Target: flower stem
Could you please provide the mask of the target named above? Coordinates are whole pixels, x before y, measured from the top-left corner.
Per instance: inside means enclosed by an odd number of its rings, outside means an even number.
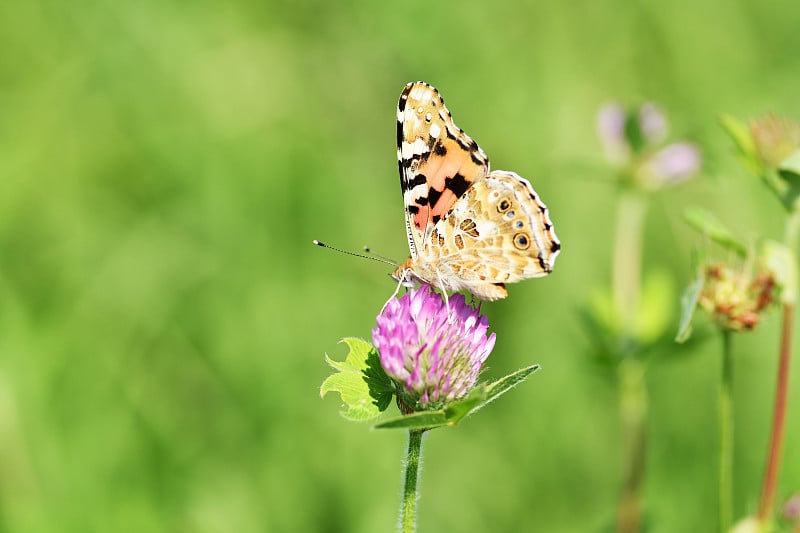
[[[646,198],[641,192],[631,189],[624,189],[621,195],[617,215],[617,225],[613,251],[612,278],[613,295],[615,307],[620,315],[625,338],[623,350],[629,349],[631,344],[634,333],[641,279],[642,234],[646,207]]]
[[[780,466],[781,454],[789,380],[789,369],[791,357],[793,323],[796,294],[791,297],[783,299],[783,316],[777,382],[774,405],[772,429],[762,492],[758,515],[758,521],[765,527],[770,521],[773,510],[775,494]],[[798,237],[800,233],[800,210],[790,213],[786,223],[785,232],[785,243],[792,251],[796,260],[798,248]]]
[[[732,332],[726,329],[722,330],[723,344],[721,384],[719,394],[719,427],[720,435],[719,440],[720,452],[719,475],[719,507],[720,533],[726,533],[731,529],[732,519],[733,484],[732,480],[733,448],[732,386],[733,378],[732,343]]]
[[[647,391],[644,378],[644,368],[641,362],[634,358],[625,358],[618,366],[618,378],[620,386],[620,414],[622,426],[623,448],[625,452],[624,482],[617,513],[617,532],[622,533],[634,533],[640,530],[641,514],[641,486],[644,475],[646,439],[645,424],[647,412]]]
[[[416,530],[416,506],[418,497],[417,486],[420,460],[421,462],[422,438],[423,430],[410,430],[407,454],[405,465],[405,480],[400,513],[400,521],[401,533],[414,533]]]
[[[617,512],[617,532],[622,533],[635,533],[639,531],[641,519],[641,487],[644,475],[645,453],[646,444],[645,431],[647,412],[647,392],[645,384],[643,363],[636,358],[636,323],[641,284],[642,235],[647,204],[645,195],[640,191],[629,188],[623,189],[619,202],[612,263],[612,281],[613,299],[621,324],[621,334],[617,372],[618,377],[623,449],[623,485]]]
[[[791,352],[791,342],[794,312],[794,305],[790,303],[783,303],[783,318],[780,353],[774,409],[772,430],[763,487],[758,516],[759,521],[763,526],[770,522],[773,509],[775,492],[779,473],[788,388],[789,367]]]

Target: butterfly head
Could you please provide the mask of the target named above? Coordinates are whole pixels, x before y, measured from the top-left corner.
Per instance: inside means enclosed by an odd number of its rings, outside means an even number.
[[[422,279],[414,272],[412,261],[414,260],[410,257],[406,262],[398,266],[395,271],[391,274],[392,278],[399,283],[400,286],[411,288],[423,283],[428,283]]]

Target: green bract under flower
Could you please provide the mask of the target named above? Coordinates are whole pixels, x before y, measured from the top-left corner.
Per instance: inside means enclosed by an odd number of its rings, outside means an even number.
[[[778,167],[793,153],[800,149],[800,125],[793,120],[771,114],[767,114],[752,121],[750,127],[757,155],[763,163],[770,167]]]
[[[377,327],[371,332],[380,356],[381,366],[398,385],[398,397],[410,410],[435,408],[447,401],[462,398],[474,387],[482,365],[493,349],[495,342],[495,333],[488,335],[488,319],[476,309],[467,304],[463,295],[455,294],[446,302],[426,284],[418,289],[410,291],[401,298],[390,300],[377,319]]]

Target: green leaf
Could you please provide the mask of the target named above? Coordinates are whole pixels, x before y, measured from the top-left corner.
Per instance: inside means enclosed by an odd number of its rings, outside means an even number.
[[[663,336],[667,331],[673,319],[675,295],[676,290],[671,277],[665,270],[653,270],[647,274],[643,282],[638,307],[635,319],[635,332],[637,340],[644,345],[650,345]]]
[[[459,421],[474,410],[485,401],[486,397],[485,385],[478,385],[466,397],[450,402],[442,409],[419,412],[388,420],[376,425],[374,429],[395,429],[399,428],[410,429],[431,429],[445,425],[455,426]]]
[[[706,235],[714,241],[726,248],[733,251],[744,258],[747,254],[747,249],[744,244],[738,241],[723,223],[711,213],[701,208],[688,208],[684,213],[684,217],[687,222],[696,229]]]
[[[720,114],[719,121],[721,125],[735,143],[741,155],[751,159],[756,157],[756,149],[755,142],[748,126],[737,118],[727,114]]]
[[[795,186],[800,186],[800,149],[794,152],[781,163],[778,168],[778,172],[781,177]]]
[[[504,394],[524,381],[532,374],[540,369],[540,365],[536,364],[518,370],[487,385],[486,388],[487,395],[485,401],[470,412],[478,411],[477,410]]]
[[[719,118],[720,123],[736,145],[738,157],[749,171],[755,175],[764,178],[764,169],[756,147],[755,141],[748,125],[731,115],[723,114]]]
[[[587,306],[587,312],[595,327],[606,336],[610,338],[615,338],[620,335],[622,330],[621,319],[614,304],[613,298],[609,289],[602,288],[593,290]]]
[[[762,256],[766,269],[773,275],[780,290],[782,302],[788,304],[794,304],[797,298],[798,282],[798,270],[797,259],[788,246],[774,241],[765,241],[762,248]]]
[[[386,409],[390,403],[394,392],[394,386],[390,378],[386,375],[381,366],[378,353],[370,344],[363,340],[355,338],[346,338],[341,341],[348,345],[350,350],[344,362],[333,361],[326,353],[326,362],[338,372],[325,379],[320,388],[320,394],[322,398],[329,392],[338,392],[346,408],[340,412],[343,417],[350,420],[361,421],[373,419]]]
[[[445,410],[437,410],[435,411],[424,411],[390,419],[374,426],[375,429],[431,429],[449,424]]]
[[[480,409],[528,378],[532,373],[539,369],[539,365],[532,365],[510,374],[491,383],[477,386],[464,398],[450,403],[444,408],[439,410],[425,411],[391,419],[376,425],[374,429],[431,429],[445,425],[454,426],[462,419]]]
[[[691,325],[691,321],[695,310],[697,306],[702,289],[705,280],[701,277],[692,282],[686,289],[681,297],[681,317],[679,326],[675,341],[679,343],[682,343],[689,339],[692,330]]]
[[[642,151],[645,146],[645,139],[640,124],[639,118],[637,112],[629,110],[626,113],[626,120],[624,128],[624,135],[634,153],[638,153]]]

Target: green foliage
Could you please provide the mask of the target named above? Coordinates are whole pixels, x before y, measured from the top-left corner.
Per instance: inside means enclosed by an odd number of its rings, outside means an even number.
[[[641,128],[639,117],[636,110],[627,110],[625,117],[624,135],[631,149],[635,153],[639,153],[646,147],[646,140]]]
[[[742,163],[754,174],[759,175],[763,169],[760,161],[759,161],[754,140],[749,128],[747,125],[735,117],[728,114],[722,114],[719,118],[720,123],[724,130],[734,142],[736,149],[736,154]]]
[[[737,119],[729,115],[721,115],[720,122],[737,147],[737,154],[748,170],[757,176],[776,194],[787,210],[796,212],[800,207],[798,203],[800,199],[800,152],[798,148],[800,129],[796,121],[789,119],[781,119],[773,115],[756,118],[751,129]],[[758,144],[752,129],[759,128],[764,139]],[[786,149],[793,151],[787,155]],[[768,155],[760,154],[760,150]]]
[[[640,299],[639,310],[636,315],[635,326],[635,336],[643,346],[651,346],[660,340],[673,325],[673,321],[675,302],[677,296],[675,287],[670,274],[661,269],[653,269],[645,275],[642,285]]]
[[[325,379],[320,389],[320,394],[323,398],[328,392],[339,392],[345,408],[340,414],[346,419],[356,421],[366,421],[376,418],[388,407],[395,392],[395,385],[382,369],[377,351],[366,341],[355,338],[346,338],[342,341],[350,348],[344,362],[335,361],[326,356],[326,360],[337,372]],[[414,413],[379,423],[374,428],[430,429],[444,425],[454,426],[463,418],[479,409],[508,391],[526,379],[534,372],[539,369],[539,365],[531,365],[488,384],[479,384],[465,397],[447,404],[444,408]]]
[[[520,369],[515,372],[488,384],[479,384],[465,398],[449,403],[444,409],[420,412],[388,420],[376,425],[375,429],[431,429],[445,425],[454,426],[463,418],[475,412],[496,399],[527,379],[530,375],[539,369],[539,365],[534,365]]]
[[[609,290],[595,290],[583,315],[585,325],[594,338],[595,354],[603,358],[620,356],[620,347],[625,351],[624,343],[633,341],[643,351],[654,346],[661,341],[672,325],[674,303],[676,298],[676,291],[671,276],[662,270],[655,269],[645,274],[631,331],[625,331],[622,324],[622,319]]]
[[[375,429],[431,429],[446,425],[454,426],[465,416],[478,405],[484,401],[485,391],[480,387],[476,387],[469,395],[461,400],[453,402],[443,409],[418,412],[384,421],[376,425]]]
[[[687,222],[698,231],[705,235],[718,244],[742,257],[747,256],[747,247],[737,239],[734,235],[713,213],[701,208],[694,207],[684,210],[684,217]]]
[[[800,187],[800,150],[793,153],[782,162],[778,169],[778,171],[783,179],[789,182],[794,187]]]
[[[348,346],[349,352],[344,362],[337,362],[325,356],[326,362],[338,371],[325,379],[320,388],[320,394],[323,398],[328,392],[338,392],[347,409],[340,412],[344,418],[355,421],[365,421],[375,418],[389,406],[395,390],[394,385],[381,367],[378,353],[368,342],[355,338],[346,338],[342,341]]]
[[[699,297],[705,281],[703,277],[699,277],[690,283],[690,284],[684,291],[681,297],[681,316],[677,334],[675,339],[677,343],[682,343],[689,339],[692,331],[691,322],[698,303]]]

